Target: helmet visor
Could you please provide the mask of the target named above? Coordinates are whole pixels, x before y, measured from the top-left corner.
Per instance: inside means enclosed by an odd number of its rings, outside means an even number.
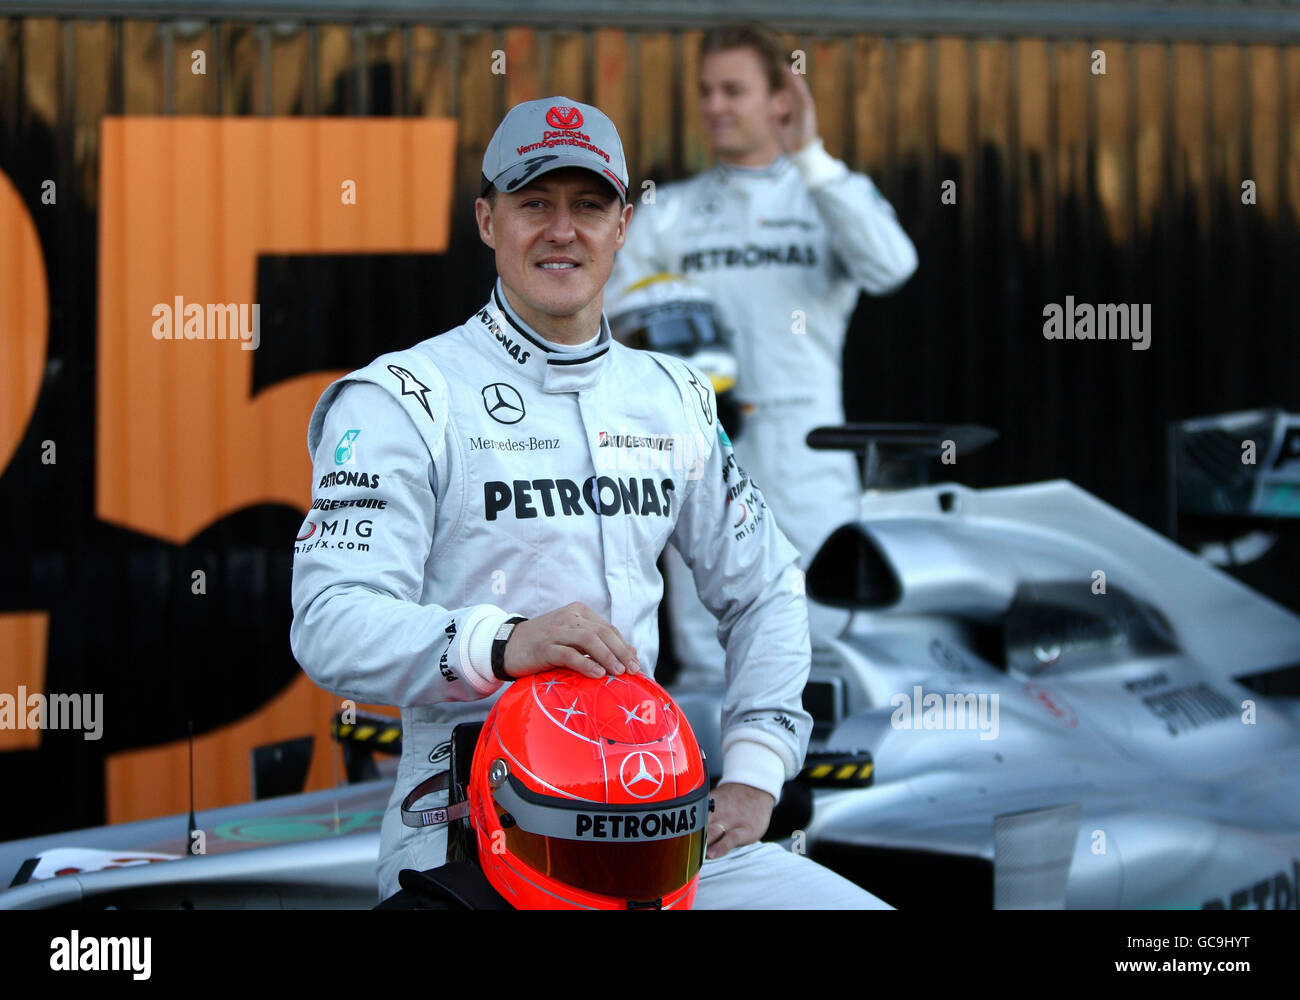
[[[523,786],[511,775],[495,793],[498,813],[502,817],[507,850],[537,871],[580,890],[605,896],[634,900],[654,900],[681,889],[697,875],[703,863],[708,815],[708,785],[676,800],[629,806],[567,800],[537,794]]]
[[[611,321],[611,331],[613,336],[628,347],[658,351],[679,356],[688,356],[700,348],[718,344],[724,340],[710,305],[699,302],[677,302],[635,310]]]

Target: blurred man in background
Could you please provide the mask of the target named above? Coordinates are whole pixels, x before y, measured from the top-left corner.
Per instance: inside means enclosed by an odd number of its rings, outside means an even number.
[[[790,69],[778,40],[758,27],[723,27],[707,32],[701,46],[699,96],[702,119],[718,164],[694,178],[659,187],[653,204],[640,205],[607,287],[611,303],[635,283],[656,272],[677,272],[711,292],[734,336],[738,364],[736,394],[745,421],[735,443],[739,460],[761,488],[781,529],[796,546],[805,569],[828,533],[857,516],[860,482],[854,457],[844,452],[813,452],[804,440],[812,427],[844,423],[840,370],[846,329],[861,290],[878,295],[898,289],[918,266],[915,248],[873,182],[826,153],[819,135],[814,102],[805,80]],[[676,551],[665,551],[674,647],[682,664],[678,684],[722,683],[724,658],[713,619],[696,598],[690,576]],[[848,613],[809,604],[813,634],[842,631]]]

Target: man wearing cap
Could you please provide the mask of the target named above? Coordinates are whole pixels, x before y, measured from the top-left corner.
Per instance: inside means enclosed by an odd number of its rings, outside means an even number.
[[[291,644],[298,661],[317,684],[346,698],[402,706],[403,752],[382,830],[378,871],[381,899],[395,893],[400,869],[434,869],[446,860],[445,828],[403,826],[399,809],[405,793],[442,766],[442,748],[456,723],[482,720],[505,682],[557,665],[617,683],[623,673],[654,669],[658,649],[657,608],[663,589],[655,560],[671,538],[691,566],[703,600],[718,617],[728,650],[728,683],[723,708],[723,780],[716,789],[697,907],[880,907],[880,900],[806,859],[759,840],[782,784],[801,765],[812,725],[800,699],[809,664],[807,620],[792,548],[764,513],[762,496],[735,462],[706,378],[681,361],[612,344],[601,295],[631,215],[622,144],[611,121],[595,107],[556,97],[514,106],[497,129],[483,159],[484,195],[474,203],[481,239],[495,251],[498,278],[488,303],[462,325],[348,374],[325,390],[310,419],[308,441],[313,460],[313,506],[295,544]],[[731,531],[738,503],[751,512],[753,530]],[[417,804],[421,810],[447,801],[442,792]]]
[[[707,31],[700,44],[699,103],[701,117],[718,162],[714,168],[687,180],[659,186],[653,203],[640,207],[611,277],[607,305],[612,308],[627,288],[657,272],[677,272],[712,295],[733,335],[737,366],[735,395],[745,422],[736,438],[737,454],[766,495],[779,526],[799,551],[805,568],[829,533],[857,517],[861,486],[854,458],[846,452],[813,452],[805,439],[812,427],[844,423],[841,374],[846,329],[861,292],[879,295],[893,291],[909,278],[917,266],[917,253],[890,206],[868,176],[853,172],[823,149],[811,94],[804,78],[793,73],[777,40],[761,27],[732,25]],[[683,665],[681,683],[722,682],[723,658],[712,619],[696,599],[681,563],[670,550],[665,555],[674,648]],[[815,637],[843,630],[848,613],[813,603],[809,608]]]

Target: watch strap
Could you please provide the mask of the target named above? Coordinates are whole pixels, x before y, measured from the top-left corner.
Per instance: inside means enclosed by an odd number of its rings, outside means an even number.
[[[504,658],[505,648],[509,638],[509,634],[504,638],[494,639],[491,649],[491,669],[494,676],[503,681],[512,681],[516,679],[507,674],[504,667]],[[510,618],[503,624],[513,626],[528,619],[522,616],[515,616]]]

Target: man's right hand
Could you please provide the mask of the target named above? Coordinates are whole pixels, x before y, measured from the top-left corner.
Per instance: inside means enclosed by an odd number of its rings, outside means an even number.
[[[505,646],[503,664],[505,672],[514,678],[558,667],[567,667],[590,677],[639,672],[640,666],[636,651],[612,625],[583,604],[577,602],[520,623],[514,629]]]

